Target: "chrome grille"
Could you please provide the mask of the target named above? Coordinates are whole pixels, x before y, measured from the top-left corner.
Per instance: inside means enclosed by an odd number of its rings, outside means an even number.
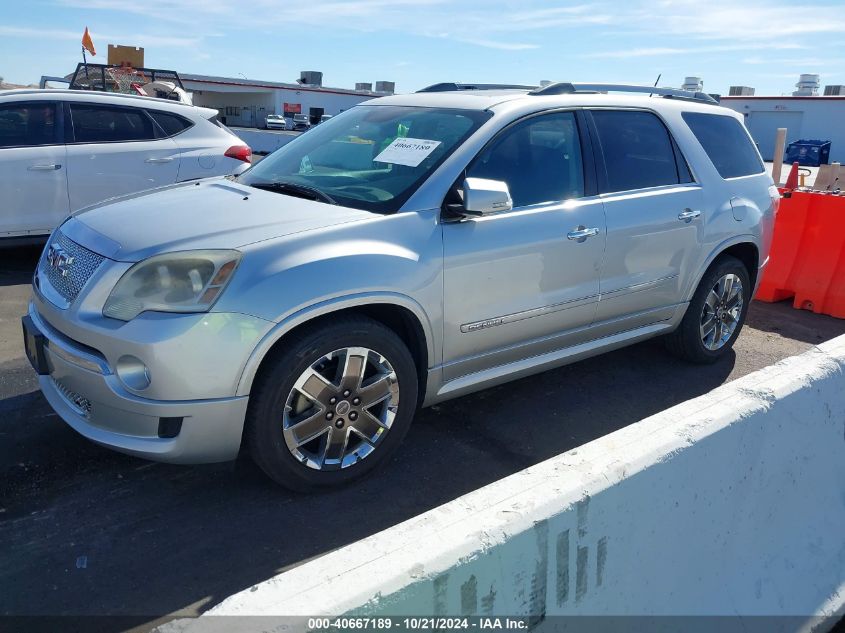
[[[92,406],[90,401],[83,396],[69,389],[58,380],[54,378],[52,380],[57,390],[76,413],[86,418],[90,416]]]
[[[85,248],[66,237],[61,231],[56,231],[50,240],[39,263],[39,283],[47,281],[57,293],[69,303],[74,300],[105,258]],[[56,265],[50,261],[51,248],[58,247],[66,257],[62,266]]]

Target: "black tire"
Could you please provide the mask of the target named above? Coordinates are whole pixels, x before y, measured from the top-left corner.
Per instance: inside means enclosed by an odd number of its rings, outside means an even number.
[[[679,326],[674,332],[664,337],[666,348],[673,354],[687,361],[699,364],[711,364],[723,357],[732,347],[744,324],[751,297],[752,289],[748,271],[742,262],[732,256],[724,255],[716,260],[705,273],[690,302]],[[733,274],[739,277],[742,283],[743,303],[736,328],[728,339],[722,346],[715,350],[708,349],[705,345],[700,330],[705,301],[711,290],[722,277],[729,274]]]
[[[253,386],[246,417],[245,446],[256,463],[274,481],[289,489],[304,492],[343,485],[361,477],[380,465],[395,451],[408,431],[417,407],[418,381],[415,363],[406,345],[393,331],[375,320],[362,316],[352,315],[324,321],[299,331],[265,361]],[[296,381],[311,365],[330,352],[348,347],[364,347],[376,351],[390,363],[396,375],[400,392],[398,408],[389,429],[371,452],[358,462],[338,470],[317,470],[301,463],[289,449],[282,430],[282,412]]]

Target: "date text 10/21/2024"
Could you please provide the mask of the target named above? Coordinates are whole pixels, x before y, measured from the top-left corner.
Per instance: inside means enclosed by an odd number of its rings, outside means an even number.
[[[313,632],[330,631],[377,630],[500,630],[528,630],[530,618],[487,617],[391,617],[387,616],[375,617],[353,616],[349,617],[325,618],[309,618],[306,629]]]

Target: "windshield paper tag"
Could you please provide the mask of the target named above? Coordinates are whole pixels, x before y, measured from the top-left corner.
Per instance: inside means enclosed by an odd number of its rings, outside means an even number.
[[[438,147],[442,143],[439,141],[401,137],[393,140],[379,155],[374,158],[374,162],[378,162],[403,165],[412,167],[416,167]]]

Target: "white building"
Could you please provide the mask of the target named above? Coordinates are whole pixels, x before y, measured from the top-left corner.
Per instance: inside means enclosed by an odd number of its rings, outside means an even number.
[[[392,93],[395,85],[391,82],[376,82],[376,91],[368,89],[358,90],[326,87],[322,86],[322,72],[302,72],[301,81],[309,83],[285,83],[237,78],[231,78],[179,73],[185,89],[193,94],[193,104],[218,109],[221,120],[229,126],[262,127],[266,114],[283,114],[289,117],[296,113],[308,114],[314,123],[324,114],[335,115],[363,101]],[[357,84],[364,89],[372,84]]]
[[[818,75],[802,75],[797,85],[800,96],[756,96],[750,95],[721,97],[721,104],[744,115],[746,125],[765,160],[772,160],[777,128],[787,128],[786,143],[802,139],[831,140],[830,162],[845,162],[845,90],[840,86],[828,86],[824,96],[818,96]],[[808,85],[813,78],[817,85]]]

